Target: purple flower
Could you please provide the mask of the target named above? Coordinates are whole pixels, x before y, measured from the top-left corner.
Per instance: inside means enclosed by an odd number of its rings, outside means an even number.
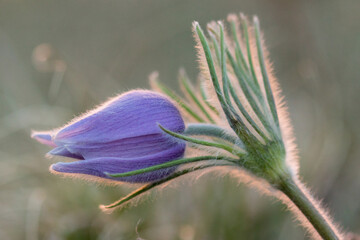
[[[185,149],[185,143],[173,138],[165,133],[159,128],[158,123],[173,132],[183,132],[185,127],[179,111],[169,99],[161,94],[145,90],[136,90],[119,95],[86,114],[74,120],[62,128],[46,132],[33,132],[32,137],[44,144],[54,147],[48,154],[74,158],[78,160],[73,162],[61,162],[51,165],[50,170],[56,173],[71,174],[77,176],[91,176],[129,182],[151,182],[162,178],[173,172],[175,168],[168,168],[138,175],[120,178],[112,178],[103,173],[121,173],[149,167],[183,157]]]

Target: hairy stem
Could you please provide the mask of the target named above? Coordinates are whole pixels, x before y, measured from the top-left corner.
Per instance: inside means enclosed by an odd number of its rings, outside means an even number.
[[[319,210],[304,192],[296,183],[292,178],[287,178],[282,180],[278,189],[283,192],[297,207],[304,215],[311,224],[322,238],[326,240],[337,240],[341,239],[337,232],[335,228]]]

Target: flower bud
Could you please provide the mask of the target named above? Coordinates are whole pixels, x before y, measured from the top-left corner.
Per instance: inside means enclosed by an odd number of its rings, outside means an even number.
[[[169,168],[129,177],[119,178],[112,178],[103,173],[119,173],[131,171],[167,162],[182,157],[185,150],[185,143],[166,134],[158,127],[158,123],[175,132],[182,133],[185,127],[183,120],[178,110],[170,100],[161,94],[144,90],[136,90],[119,95],[86,114],[72,121],[62,128],[46,132],[33,132],[32,137],[44,144],[54,147],[48,154],[74,158],[81,161],[66,163],[61,162],[51,165],[50,170],[57,173],[91,175],[97,177],[130,182],[148,182],[163,178],[175,169]]]

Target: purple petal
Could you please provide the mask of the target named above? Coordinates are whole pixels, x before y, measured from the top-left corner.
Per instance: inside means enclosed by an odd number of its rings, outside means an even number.
[[[83,160],[84,158],[83,156],[79,154],[75,154],[71,152],[70,152],[64,147],[57,147],[48,152],[48,154],[53,155],[66,157],[78,159]]]
[[[179,111],[169,99],[162,95],[157,93],[145,90],[138,90],[125,93],[111,100],[84,116],[75,120],[70,124],[61,129],[56,135],[54,141],[59,146],[67,144],[75,144],[83,145],[93,143],[107,143],[124,139],[156,134],[162,133],[157,124],[159,123],[171,131],[180,132],[184,130],[184,124]]]
[[[49,132],[33,132],[31,135],[31,137],[35,139],[39,142],[43,144],[48,145],[54,147],[57,145],[52,141],[52,136],[53,132],[51,131],[47,131]]]
[[[185,149],[185,143],[178,141],[163,133],[164,134],[158,134],[135,137],[133,138],[121,139],[117,141],[107,143],[91,144],[86,144],[82,145],[76,144],[68,144],[64,146],[68,151],[75,155],[81,156],[86,159],[89,159],[101,157],[114,157],[125,158],[140,157],[157,153],[176,146],[181,146]]]
[[[184,152],[182,147],[177,146],[171,149],[155,154],[137,158],[111,158],[113,157],[90,159],[91,160],[77,161],[68,163],[60,162],[52,165],[51,170],[55,172],[69,174],[83,174],[112,180],[136,183],[156,181],[169,175],[176,169],[175,167],[167,168],[147,173],[127,177],[119,178],[108,177],[104,172],[113,173],[122,173],[147,167],[159,164],[182,157]]]

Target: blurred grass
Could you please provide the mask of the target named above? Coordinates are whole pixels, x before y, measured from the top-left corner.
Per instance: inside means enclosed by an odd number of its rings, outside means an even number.
[[[162,0],[142,1],[136,0],[110,1],[0,0],[0,239],[147,239],[290,239],[304,239],[303,230],[294,224],[283,206],[247,188],[228,176],[217,178],[210,174],[202,177],[194,183],[186,181],[159,193],[152,194],[150,198],[136,207],[109,215],[101,213],[96,205],[114,201],[130,190],[124,187],[98,187],[94,184],[53,176],[48,171],[49,165],[56,160],[45,159],[44,155],[49,149],[31,140],[30,129],[48,129],[59,126],[78,114],[114,95],[132,88],[148,88],[147,77],[154,70],[159,71],[162,81],[177,89],[176,75],[179,67],[185,67],[192,79],[196,78],[198,71],[190,23],[195,19],[203,25],[210,20],[225,19],[228,13],[244,11],[248,15],[257,14],[260,18],[276,72],[288,103],[300,151],[302,176],[330,209],[334,217],[350,231],[360,232],[360,165],[359,118],[360,85],[358,68],[360,56],[360,2],[348,0],[310,1],[261,0],[219,1],[168,1]]]

